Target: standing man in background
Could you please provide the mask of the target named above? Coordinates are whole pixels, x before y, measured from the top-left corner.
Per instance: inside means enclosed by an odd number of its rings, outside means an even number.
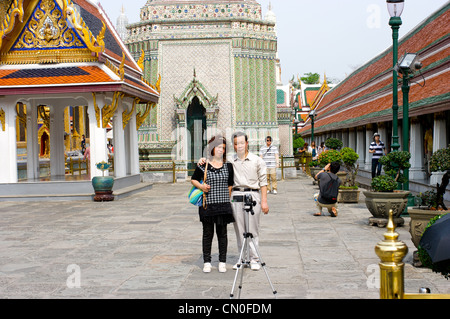
[[[263,146],[260,150],[260,156],[266,164],[267,170],[267,181],[268,185],[267,193],[277,194],[277,174],[276,170],[279,165],[279,152],[277,146],[273,145],[271,136],[266,136],[266,146]]]
[[[376,176],[380,176],[382,167],[381,163],[379,163],[379,160],[382,156],[387,154],[386,150],[385,145],[380,139],[380,135],[379,133],[375,133],[373,137],[374,141],[370,144],[369,150],[370,151],[368,152],[373,154],[372,161],[372,179]]]

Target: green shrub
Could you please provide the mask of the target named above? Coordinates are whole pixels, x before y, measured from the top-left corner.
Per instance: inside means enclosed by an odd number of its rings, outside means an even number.
[[[293,141],[293,147],[294,149],[303,148],[303,147],[305,143],[306,142],[302,139],[304,138],[299,137]]]
[[[398,185],[396,181],[391,176],[387,175],[382,175],[376,177],[372,179],[371,186],[373,191],[378,192],[392,192],[396,189]]]
[[[450,170],[450,146],[447,148],[441,149],[432,154],[430,161],[430,170],[433,172]]]
[[[404,170],[410,168],[411,164],[409,162],[411,155],[408,151],[398,151],[396,152],[392,152],[386,155],[381,157],[379,161],[384,167],[386,174],[393,177],[397,183],[406,183],[406,178],[404,175]]]
[[[343,142],[338,139],[334,138],[330,138],[325,141],[325,145],[328,149],[337,150],[342,148],[343,144]]]
[[[323,152],[319,155],[318,160],[319,164],[323,167],[330,163],[334,162],[338,162],[341,163],[341,155],[339,151],[333,150],[328,150]]]
[[[352,149],[348,147],[344,147],[340,152],[341,157],[342,161],[348,172],[346,181],[343,186],[348,187],[355,187],[356,183],[356,181],[355,183],[357,173],[359,169],[359,165],[355,165],[359,157],[359,155]]]

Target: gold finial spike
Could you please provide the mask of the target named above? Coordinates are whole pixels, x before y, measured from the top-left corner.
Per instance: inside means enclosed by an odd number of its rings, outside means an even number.
[[[387,232],[384,234],[385,240],[393,241],[397,241],[399,234],[395,232],[395,227],[393,213],[393,212],[392,208],[389,212],[389,217],[387,227]]]
[[[408,248],[406,244],[398,240],[399,234],[395,232],[395,228],[393,210],[389,210],[389,219],[386,232],[384,234],[384,240],[378,243],[375,247],[375,251],[380,260],[380,297],[383,299],[402,299],[404,295],[404,263],[402,262],[408,251]]]

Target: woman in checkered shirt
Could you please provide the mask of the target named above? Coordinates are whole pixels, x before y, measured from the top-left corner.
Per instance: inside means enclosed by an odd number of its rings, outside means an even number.
[[[219,272],[226,272],[226,258],[228,242],[227,235],[227,225],[234,222],[232,207],[230,201],[231,190],[234,182],[234,174],[232,164],[226,161],[226,139],[220,136],[214,136],[208,143],[208,157],[206,183],[200,184],[203,179],[206,165],[197,166],[190,182],[196,187],[203,190],[206,195],[206,208],[199,207],[199,216],[203,226],[203,252],[204,266],[203,271],[207,273],[211,271],[211,248],[214,235],[214,228],[216,228],[216,232],[219,244]]]

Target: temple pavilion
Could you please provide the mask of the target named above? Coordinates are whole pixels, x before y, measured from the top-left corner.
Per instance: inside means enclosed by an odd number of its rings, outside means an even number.
[[[140,184],[139,160],[137,131],[159,99],[159,88],[143,80],[143,60],[135,61],[122,41],[101,6],[86,0],[7,0],[0,3],[0,200],[20,195],[33,196],[45,196],[55,194],[63,198],[68,195],[79,195],[93,193],[90,178],[104,174],[95,165],[100,162],[106,162],[112,158],[113,174],[116,180],[115,189]],[[68,172],[68,153],[83,148],[87,151],[85,171],[77,176]],[[108,144],[107,133],[112,127],[113,157]]]

